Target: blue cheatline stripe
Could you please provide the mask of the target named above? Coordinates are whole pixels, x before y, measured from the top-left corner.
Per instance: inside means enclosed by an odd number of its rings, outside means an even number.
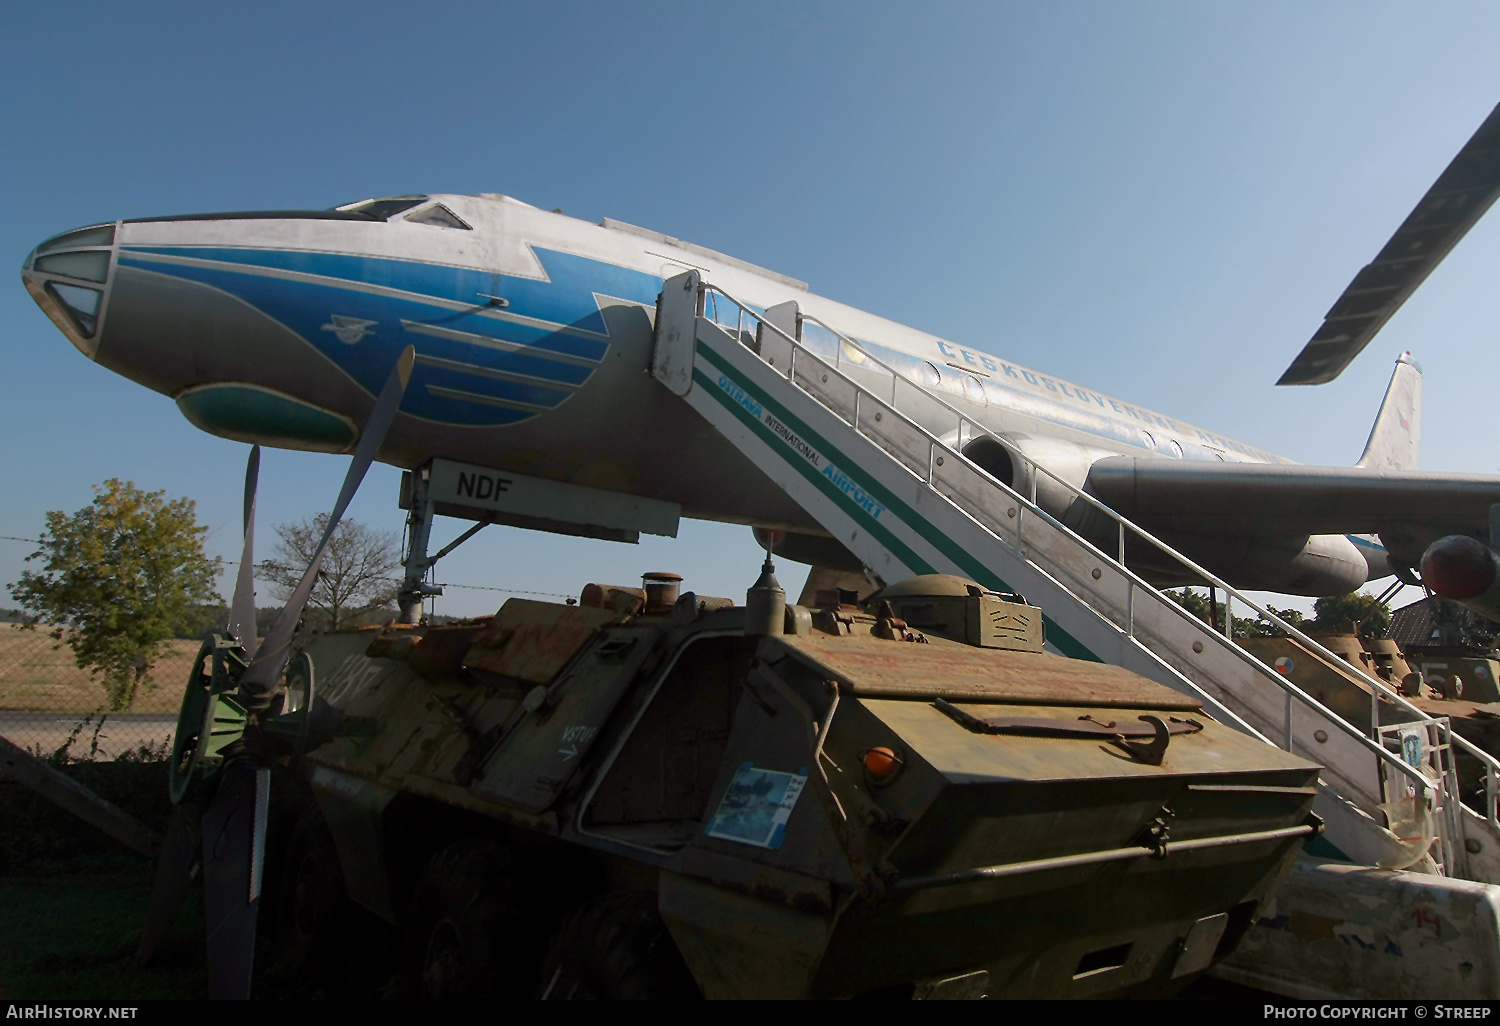
[[[505,295],[511,312],[558,324],[567,324],[608,339],[608,330],[595,295],[606,295],[653,307],[662,284],[660,276],[572,254],[538,247],[531,247],[547,276],[546,280],[437,263],[362,254],[289,249],[180,246],[127,246],[123,252],[204,259],[347,280],[451,300],[476,302],[479,295]]]
[[[855,519],[863,522],[869,532],[918,573],[935,573],[935,569],[896,538],[863,508],[802,458],[757,417],[745,409],[714,382],[695,367],[694,381],[714,395],[715,399],[772,444],[771,448],[837,503],[865,515]],[[892,509],[904,523],[976,581],[995,590],[1013,590],[991,570],[964,550],[957,542],[936,529],[916,511],[877,480],[862,481],[862,486],[888,509]],[[847,468],[859,465],[764,391],[740,377],[733,366],[699,339],[695,351],[727,377],[732,385],[744,391],[829,460]],[[1104,661],[1043,612],[1048,641],[1066,656],[1097,662]]]

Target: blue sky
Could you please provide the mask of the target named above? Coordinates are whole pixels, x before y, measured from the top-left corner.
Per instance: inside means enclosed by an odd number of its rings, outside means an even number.
[[[1274,389],[1276,380],[1355,272],[1371,258],[1500,97],[1500,5],[1383,3],[441,4],[12,4],[0,12],[0,249],[16,270],[35,242],[70,227],[121,217],[212,210],[321,207],[387,193],[497,191],[594,221],[606,216],[667,232],[809,281],[815,292],[1127,398],[1308,463],[1348,464],[1358,457],[1396,353],[1411,348],[1425,367],[1424,467],[1497,473],[1492,407],[1500,377],[1500,214],[1483,220],[1339,381],[1319,388]],[[244,447],[197,432],[169,401],[89,363],[49,324],[14,277],[0,292],[0,404],[8,433],[0,535],[35,536],[46,509],[79,509],[109,476],[196,499],[215,554],[236,557]],[[741,595],[759,562],[746,528],[684,522],[681,538],[633,547],[490,527],[438,570],[441,580],[568,594],[592,579],[629,584],[642,570],[678,569],[700,593]],[[345,459],[271,451],[262,466],[261,530],[330,506]],[[399,530],[395,469],[373,470],[350,515]],[[502,594],[454,590],[437,608],[453,614],[492,611]],[[17,579],[28,545],[0,540],[0,584]],[[800,587],[801,568],[785,565],[782,583]],[[452,522],[438,527],[439,544],[463,528]]]

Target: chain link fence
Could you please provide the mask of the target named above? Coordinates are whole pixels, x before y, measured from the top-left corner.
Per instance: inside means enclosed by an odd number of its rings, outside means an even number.
[[[0,736],[45,758],[66,747],[66,758],[105,761],[127,756],[140,757],[142,747],[163,757],[170,746],[182,693],[201,643],[195,639],[166,641],[161,657],[152,668],[130,711],[111,711],[101,681],[76,664],[72,650],[63,642],[53,639],[47,627],[25,630],[18,624],[0,622]]]

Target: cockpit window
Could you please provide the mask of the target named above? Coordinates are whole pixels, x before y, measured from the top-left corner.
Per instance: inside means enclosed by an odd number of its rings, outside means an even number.
[[[40,254],[63,248],[76,248],[113,245],[115,226],[111,224],[77,230],[53,238],[38,246],[36,252]]]
[[[38,257],[34,262],[33,267],[36,271],[53,273],[103,284],[107,278],[110,259],[110,253],[105,250],[87,250],[85,251],[56,253]]]
[[[101,294],[98,290],[69,285],[59,282],[48,282],[44,289],[61,304],[84,338],[92,338],[97,328],[101,298]]]
[[[338,210],[361,214],[381,220],[387,220],[426,201],[427,196],[403,196],[368,200],[339,207]]]
[[[466,230],[472,230],[470,226],[442,204],[435,204],[431,207],[406,215],[405,220],[414,223]]]

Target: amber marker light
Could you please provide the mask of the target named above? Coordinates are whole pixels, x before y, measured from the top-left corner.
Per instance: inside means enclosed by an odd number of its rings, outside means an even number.
[[[893,749],[886,747],[877,747],[863,752],[863,765],[875,784],[886,784],[893,779],[903,765],[903,761]]]

